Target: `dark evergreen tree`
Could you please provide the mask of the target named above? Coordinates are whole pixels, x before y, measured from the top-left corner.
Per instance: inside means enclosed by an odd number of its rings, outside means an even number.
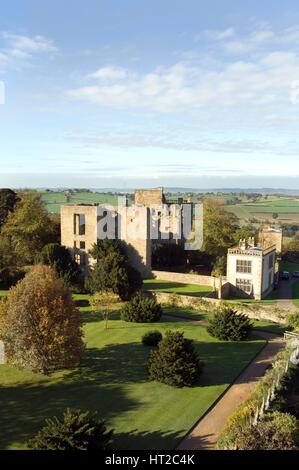
[[[177,387],[181,387],[185,386],[190,387],[196,383],[199,377],[201,370],[201,364],[194,348],[192,340],[184,338],[184,334],[179,332],[174,332],[168,331],[158,346],[156,350],[151,351],[148,363],[149,378],[153,380]]]
[[[157,346],[162,339],[163,337],[159,330],[153,330],[155,331],[150,331],[144,334],[144,335],[142,338],[142,343],[146,346]]]
[[[160,243],[162,244],[154,244],[152,252],[152,265],[156,268],[163,268],[168,267],[185,265],[187,261],[187,254],[184,248],[184,245],[178,245],[173,243],[167,244]]]
[[[119,295],[122,300],[128,300],[136,291],[142,287],[142,279],[140,273],[131,266],[127,256],[121,243],[117,240],[112,240],[108,239],[98,240],[89,253],[96,261],[89,276],[86,281],[86,288],[92,292],[99,292],[105,290],[112,290],[115,294]]]
[[[238,314],[238,312],[234,310],[230,307],[224,307],[217,310],[214,314],[210,321],[207,331],[213,336],[221,340],[230,341],[238,341],[246,339],[253,325],[249,318],[243,314]]]
[[[97,420],[96,414],[92,415],[88,412],[84,412],[80,410],[75,410],[67,409],[61,421],[56,417],[46,420],[46,425],[37,434],[33,439],[28,442],[28,447],[34,450],[75,451],[79,450],[96,451],[108,451],[110,445],[113,432],[111,431],[107,432],[105,422]]]
[[[49,265],[57,272],[58,276],[62,278],[71,283],[77,282],[80,274],[80,270],[77,264],[73,259],[69,250],[65,247],[56,243],[52,243],[45,246],[38,257],[37,261],[45,265]]]
[[[125,306],[123,311],[121,315],[122,320],[129,322],[146,323],[154,322],[158,321],[161,317],[162,313],[162,309],[161,305],[157,302],[155,298],[147,298],[143,297],[140,293],[134,295],[131,299]]]

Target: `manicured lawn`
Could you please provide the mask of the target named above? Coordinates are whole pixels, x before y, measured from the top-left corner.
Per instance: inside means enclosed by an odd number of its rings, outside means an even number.
[[[298,309],[299,307],[299,280],[298,280],[294,282],[293,287],[293,303]]]
[[[283,271],[287,271],[291,273],[291,274],[295,271],[299,271],[299,263],[295,263],[287,261],[282,261],[280,266],[280,270]]]
[[[255,320],[253,321],[254,327],[254,329],[262,331],[280,335],[283,335],[286,329],[286,327],[280,324],[265,320]]]
[[[203,297],[207,295],[212,292],[212,287],[208,286],[204,286],[191,284],[186,284],[168,281],[158,280],[144,280],[144,290],[158,292],[172,293],[197,297]]]
[[[118,313],[114,313],[105,332],[101,313],[90,313],[82,306],[85,320],[84,329],[88,348],[80,368],[69,371],[62,371],[47,377],[7,366],[0,366],[0,401],[1,405],[0,422],[0,449],[17,449],[25,447],[24,443],[41,427],[45,418],[60,414],[67,406],[98,411],[100,416],[106,419],[109,427],[115,428],[114,449],[172,449],[177,442],[195,423],[222,393],[263,346],[264,341],[251,341],[236,343],[224,343],[211,338],[204,327],[181,321],[174,322],[162,321],[157,324],[130,324],[120,321]],[[195,387],[178,389],[147,380],[146,365],[149,349],[141,344],[142,335],[153,328],[158,329],[163,333],[168,329],[184,331],[186,337],[193,339],[200,358],[205,364],[199,384]]]
[[[178,321],[184,318],[191,320],[197,321],[201,321],[207,323],[211,314],[207,312],[201,312],[194,309],[182,308],[171,308],[163,310],[167,316],[167,314],[177,318]],[[253,320],[254,329],[276,334],[281,335],[285,332],[285,326],[270,321],[264,320]]]
[[[234,302],[241,303],[259,305],[272,305],[277,303],[278,295],[278,290],[273,290],[265,299],[261,300],[237,298],[236,297],[232,297],[226,300],[230,302]]]

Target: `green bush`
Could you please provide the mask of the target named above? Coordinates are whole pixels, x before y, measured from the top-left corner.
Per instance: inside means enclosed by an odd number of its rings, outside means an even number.
[[[158,349],[151,351],[148,363],[148,370],[150,379],[176,387],[181,387],[185,386],[190,387],[195,384],[199,377],[201,369],[201,365],[191,340],[184,338],[184,334],[179,332],[174,332],[168,331],[158,345]]]
[[[155,331],[150,331],[145,334],[144,335],[142,338],[142,343],[147,346],[157,346],[162,339],[163,337],[161,333],[157,330],[153,330]]]
[[[157,322],[161,318],[162,312],[162,308],[160,304],[158,304],[155,298],[145,298],[139,293],[134,295],[130,301],[126,304],[123,311],[121,315],[121,319],[128,322],[145,323]]]
[[[230,341],[238,341],[246,339],[253,325],[249,318],[245,315],[239,314],[234,310],[230,307],[226,306],[216,310],[213,316],[210,320],[207,330],[211,336],[215,337],[221,340]]]
[[[291,329],[292,330],[299,331],[299,313],[297,312],[293,312],[287,315],[287,328]]]
[[[293,416],[287,413],[283,413],[276,411],[271,413],[266,413],[263,419],[258,422],[256,426],[248,426],[239,432],[236,439],[235,446],[238,450],[298,450],[299,438],[299,428],[297,419]]]
[[[109,447],[113,432],[111,431],[107,432],[105,422],[97,420],[95,415],[91,416],[89,412],[85,412],[78,410],[67,409],[61,421],[56,417],[46,420],[46,425],[37,434],[33,439],[28,442],[28,447],[33,450],[48,450],[75,451],[73,450],[104,451],[109,450]]]

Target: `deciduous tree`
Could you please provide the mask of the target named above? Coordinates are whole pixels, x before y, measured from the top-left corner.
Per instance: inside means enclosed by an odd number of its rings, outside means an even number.
[[[35,267],[14,287],[10,290],[6,299],[0,303],[0,336],[4,343],[8,362],[23,367],[36,371],[47,373],[57,369],[73,367],[77,365],[84,350],[83,336],[80,315],[74,304],[69,290],[51,267],[39,265]]]
[[[1,236],[8,239],[16,259],[16,264],[22,265],[27,264],[32,264],[38,254],[46,244],[55,241],[56,233],[55,223],[48,214],[39,194],[34,192],[24,192],[15,206],[14,211],[9,214],[5,223],[2,228],[2,232]]]

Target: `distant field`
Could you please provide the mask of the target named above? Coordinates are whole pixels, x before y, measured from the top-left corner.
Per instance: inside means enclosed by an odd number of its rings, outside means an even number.
[[[274,199],[258,201],[255,203],[242,203],[234,205],[229,205],[225,206],[225,209],[233,213],[240,219],[244,220],[248,220],[252,218],[263,219],[272,219],[272,214],[277,212],[278,216],[278,220],[289,222],[299,222],[299,200],[297,199],[279,198],[281,199]]]
[[[86,203],[91,203],[110,204],[116,207],[117,203],[117,197],[118,196],[104,193],[90,193],[82,192],[69,196],[65,193],[61,192],[45,192],[42,196],[43,201],[44,201],[49,212],[54,213],[60,213],[60,205]]]

